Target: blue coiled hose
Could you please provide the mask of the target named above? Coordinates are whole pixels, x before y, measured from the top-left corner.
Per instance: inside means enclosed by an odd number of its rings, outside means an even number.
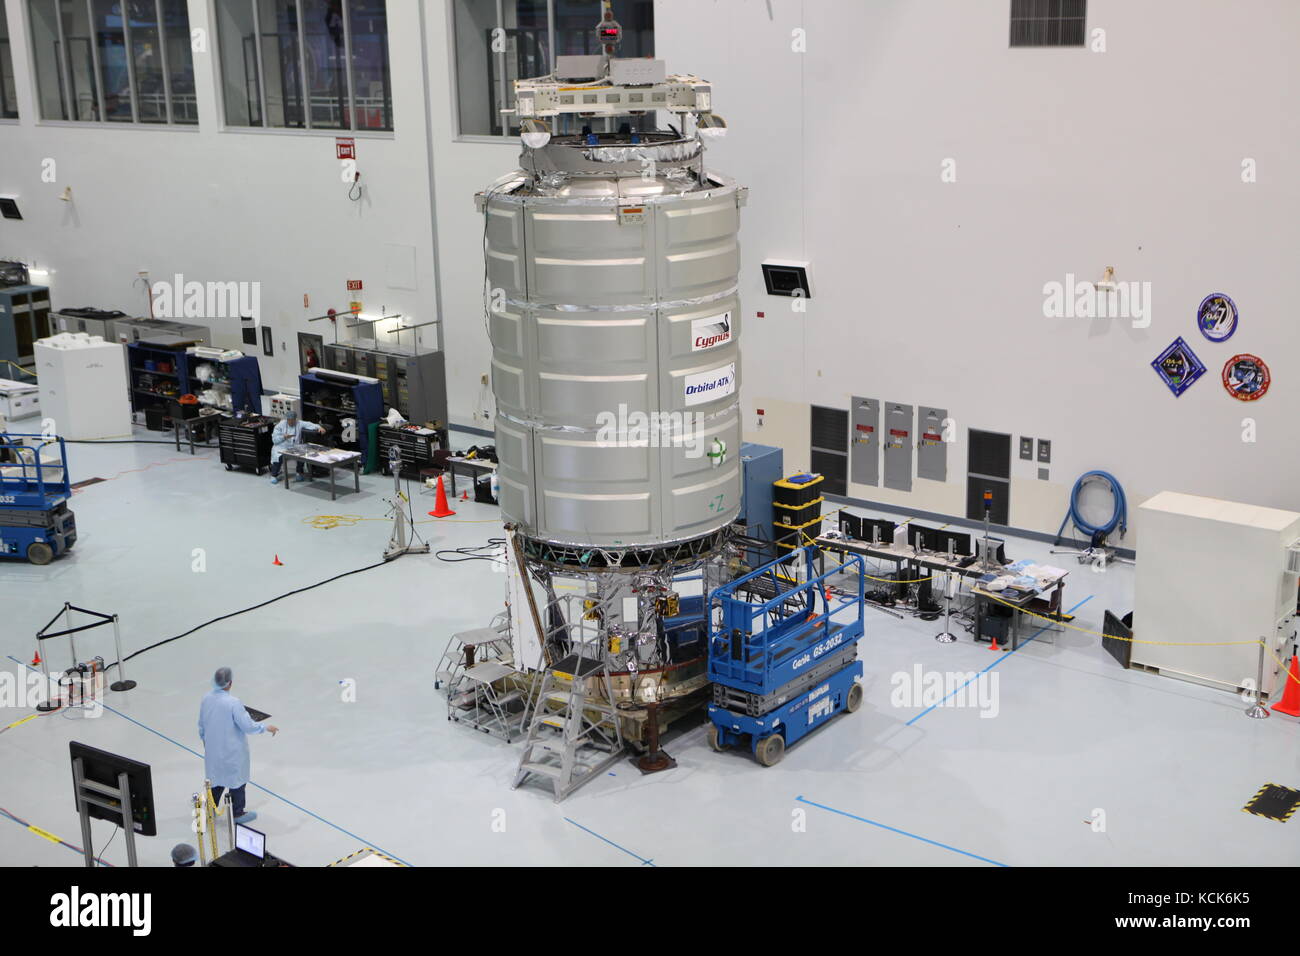
[[[1114,476],[1104,471],[1094,470],[1084,474],[1077,479],[1071,492],[1068,512],[1061,524],[1056,537],[1058,544],[1067,523],[1072,523],[1079,531],[1087,535],[1090,541],[1095,543],[1111,534],[1118,528],[1122,537],[1127,531],[1127,501],[1122,486]],[[1093,479],[1099,479],[1108,483],[1113,499],[1114,509],[1109,521],[1100,525],[1094,525],[1084,519],[1079,509],[1079,495],[1085,483]]]

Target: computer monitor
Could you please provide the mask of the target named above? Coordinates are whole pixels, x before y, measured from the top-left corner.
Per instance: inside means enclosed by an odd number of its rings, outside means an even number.
[[[860,516],[841,511],[839,514],[839,530],[851,539],[858,540],[864,540],[863,535],[863,520]]]
[[[937,550],[934,546],[935,540],[933,536],[936,529],[929,528],[912,523],[907,526],[907,536],[908,544],[915,548],[926,550]]]
[[[260,860],[264,860],[266,852],[265,847],[266,838],[263,833],[243,825],[235,824],[235,848],[248,854]]]
[[[156,836],[157,822],[155,818],[150,765],[72,741],[70,745],[70,757],[74,767],[80,759],[84,779],[116,790],[119,786],[119,774],[126,773],[128,778],[127,787],[130,797],[134,832],[146,836]],[[122,825],[121,813],[88,802],[87,811],[90,817]],[[77,796],[77,805],[80,812],[81,796]]]
[[[936,550],[942,553],[949,553],[951,544],[951,551],[954,555],[969,556],[973,554],[972,534],[959,532],[950,529],[939,529],[934,533],[939,546]]]
[[[876,542],[891,546],[894,542],[895,522],[888,519],[876,519],[862,518],[862,526],[863,540]]]

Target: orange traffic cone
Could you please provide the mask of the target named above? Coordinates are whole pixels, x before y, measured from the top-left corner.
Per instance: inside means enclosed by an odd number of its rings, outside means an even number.
[[[276,554],[273,561],[273,566],[284,566],[278,557],[278,554]]]
[[[444,485],[443,476],[439,475],[437,481],[435,505],[435,509],[427,513],[432,517],[441,518],[454,515],[456,512],[450,509],[447,499]]]
[[[34,658],[31,662],[31,666],[35,667],[41,665],[42,661],[38,647]]]
[[[997,640],[995,635],[991,637],[990,650],[997,652],[1001,652],[1002,648],[998,645]]]
[[[1288,676],[1284,677],[1285,686],[1281,699],[1271,707],[1271,710],[1295,717],[1300,717],[1300,662],[1294,653],[1289,668]]]
[[[462,493],[460,500],[463,501],[469,501],[468,491],[467,490]]]

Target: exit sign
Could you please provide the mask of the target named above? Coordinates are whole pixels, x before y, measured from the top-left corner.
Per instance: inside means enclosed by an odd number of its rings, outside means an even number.
[[[363,283],[362,280],[347,280],[347,291],[351,292],[362,291],[363,287]]]
[[[336,140],[336,151],[338,160],[356,160],[356,155],[355,138],[348,138],[338,137]]]

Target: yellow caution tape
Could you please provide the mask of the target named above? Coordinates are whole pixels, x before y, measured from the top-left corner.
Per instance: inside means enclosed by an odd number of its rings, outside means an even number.
[[[28,825],[27,829],[37,835],[57,844],[62,844],[63,842],[59,837],[43,829],[33,825]]]
[[[40,713],[35,713],[23,718],[8,725],[3,729],[7,730],[12,729],[17,727],[40,716]]]
[[[1069,624],[1054,617],[1039,614],[998,598],[984,591],[981,596],[1016,610],[1025,615],[1043,620],[1061,627],[1091,635],[1138,644],[1161,646],[1241,646],[1262,644],[1260,640],[1209,642],[1168,642],[1143,640],[1110,635]]]

